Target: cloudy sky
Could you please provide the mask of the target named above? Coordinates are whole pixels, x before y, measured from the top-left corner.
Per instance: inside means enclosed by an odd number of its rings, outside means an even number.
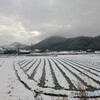
[[[15,42],[19,42],[27,44],[35,43],[47,37],[54,35],[60,35],[68,37],[85,36],[95,36],[100,35],[100,0],[0,0],[0,45],[4,45],[9,44]]]

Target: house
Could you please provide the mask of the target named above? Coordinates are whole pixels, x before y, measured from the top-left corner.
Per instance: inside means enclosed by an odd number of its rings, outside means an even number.
[[[0,48],[0,54],[4,54],[5,49],[1,47]]]
[[[19,50],[19,54],[30,54],[30,51],[28,50]]]
[[[34,49],[34,53],[40,53],[42,51],[38,49]]]
[[[92,49],[87,49],[86,52],[89,53],[93,53],[96,52]]]

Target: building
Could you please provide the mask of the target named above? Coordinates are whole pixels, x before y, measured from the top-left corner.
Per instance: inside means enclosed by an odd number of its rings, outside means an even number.
[[[30,51],[28,50],[19,50],[19,54],[30,54]]]
[[[1,47],[0,48],[0,54],[4,54],[5,49]]]

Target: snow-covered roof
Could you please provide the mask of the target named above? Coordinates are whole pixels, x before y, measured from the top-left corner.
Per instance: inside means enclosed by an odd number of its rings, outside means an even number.
[[[35,49],[34,51],[41,51],[39,49]]]
[[[0,51],[4,51],[4,49],[2,48],[0,48]]]
[[[20,52],[31,52],[28,50],[20,50]]]

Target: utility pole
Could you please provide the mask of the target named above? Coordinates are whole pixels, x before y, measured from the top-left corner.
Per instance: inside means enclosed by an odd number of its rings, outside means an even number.
[[[31,45],[31,49],[30,47],[31,50],[31,54],[32,52],[32,42]]]
[[[20,48],[19,49],[19,45],[18,43],[17,50],[19,56],[19,52]]]

